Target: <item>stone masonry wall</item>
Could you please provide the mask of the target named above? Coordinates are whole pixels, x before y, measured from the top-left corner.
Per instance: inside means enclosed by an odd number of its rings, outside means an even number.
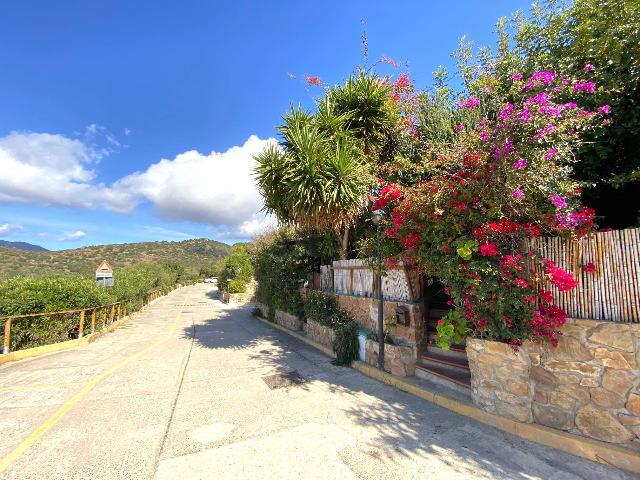
[[[284,311],[276,310],[275,313],[275,322],[279,325],[294,331],[298,331],[302,329],[302,321],[296,316]]]
[[[411,376],[415,375],[416,361],[416,348],[409,346],[395,345],[385,344],[384,353],[384,366],[385,370],[399,376]],[[365,345],[365,359],[366,363],[377,367],[378,363],[378,358],[379,346],[377,342],[367,339]]]
[[[305,328],[307,337],[314,341],[323,345],[329,348],[332,348],[335,337],[334,331],[330,328],[326,326],[316,322],[312,320],[307,319]]]
[[[472,376],[472,395],[475,403],[487,410],[521,421],[537,423],[594,439],[640,449],[640,324],[626,324],[585,320],[569,320],[565,326],[557,348],[526,343],[516,355],[507,344],[476,339],[467,340],[467,350]]]
[[[394,340],[415,345],[421,342],[424,330],[424,308],[422,304],[415,304],[399,302],[384,301],[384,318],[385,324],[391,319],[395,319],[395,311],[397,306],[403,306],[408,309],[410,321],[408,326],[397,325],[391,332],[391,335]],[[377,330],[378,308],[378,300],[374,298],[338,295],[337,297],[342,308],[350,313],[361,327]]]

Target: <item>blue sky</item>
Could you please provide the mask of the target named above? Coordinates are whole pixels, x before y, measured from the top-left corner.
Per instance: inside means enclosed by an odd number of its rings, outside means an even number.
[[[309,106],[321,91],[304,83],[304,75],[319,75],[326,84],[340,82],[362,61],[360,19],[365,19],[371,62],[384,54],[407,64],[417,87],[428,87],[432,72],[440,65],[451,65],[450,53],[465,33],[476,45],[493,44],[496,19],[528,5],[530,1],[384,2],[369,1],[315,2],[188,1],[184,2],[78,1],[25,1],[0,3],[0,239],[35,242],[51,249],[75,248],[83,245],[208,237],[229,242],[250,237],[268,223],[258,211],[261,205],[250,176],[251,156],[275,136],[274,128],[291,102]]]

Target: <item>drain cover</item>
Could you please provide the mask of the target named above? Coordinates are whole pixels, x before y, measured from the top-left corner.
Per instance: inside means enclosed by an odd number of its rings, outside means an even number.
[[[267,385],[271,389],[285,388],[288,387],[301,384],[307,381],[296,371],[293,371],[281,374],[276,374],[262,377],[262,379]]]

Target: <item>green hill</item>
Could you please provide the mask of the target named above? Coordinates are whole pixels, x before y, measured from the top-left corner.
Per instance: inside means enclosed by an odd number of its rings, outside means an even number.
[[[196,274],[203,268],[209,267],[217,260],[229,254],[231,247],[223,243],[208,239],[201,238],[176,242],[165,241],[94,246],[68,250],[39,252],[0,247],[0,280],[16,276],[40,277],[54,275],[72,275],[93,276],[102,259],[107,260],[113,268],[116,279],[118,268],[145,262],[174,262],[184,266],[188,272]]]

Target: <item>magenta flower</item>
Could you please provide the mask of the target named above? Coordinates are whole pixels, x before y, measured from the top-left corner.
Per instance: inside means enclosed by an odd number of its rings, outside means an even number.
[[[525,196],[525,194],[523,190],[519,189],[516,189],[512,191],[511,197],[516,200],[519,201],[520,201],[524,200]]]
[[[456,124],[454,128],[456,132],[460,132],[464,130],[464,126],[463,125],[458,123],[459,124]]]
[[[510,117],[514,109],[514,105],[510,103],[508,103],[501,111],[498,116],[498,120],[505,120]]]
[[[545,160],[549,160],[557,156],[558,152],[557,149],[553,148],[551,148],[545,153],[544,158]]]
[[[577,108],[577,104],[574,102],[570,102],[565,104],[564,103],[564,107],[569,110]]]
[[[565,208],[567,207],[567,203],[566,201],[561,195],[557,194],[550,194],[552,195],[548,195],[548,199],[558,208]]]
[[[488,132],[486,130],[482,130],[480,134],[480,139],[483,141],[487,141],[488,139]]]
[[[587,64],[583,67],[583,71],[587,72],[595,70],[595,66],[591,64]]]
[[[549,71],[540,71],[533,74],[527,84],[523,87],[522,91],[527,91],[537,86],[547,86],[555,79],[553,72]]]
[[[519,158],[519,159],[514,162],[513,161],[512,168],[516,170],[521,170],[525,168],[527,164],[527,162],[525,158]]]
[[[611,108],[608,104],[604,104],[606,105],[602,105],[598,110],[598,114],[599,113],[603,115],[609,115],[611,112]]]
[[[511,80],[515,82],[515,81],[519,81],[522,80],[523,76],[523,74],[521,73],[517,73],[511,76]]]
[[[578,93],[582,92],[585,93],[594,93],[596,88],[596,84],[595,83],[590,81],[585,81],[587,82],[577,82],[573,84],[573,89],[574,93]]]
[[[461,100],[458,104],[458,107],[462,109],[471,109],[475,108],[479,106],[480,102],[479,98],[475,97],[471,97],[465,100]]]

